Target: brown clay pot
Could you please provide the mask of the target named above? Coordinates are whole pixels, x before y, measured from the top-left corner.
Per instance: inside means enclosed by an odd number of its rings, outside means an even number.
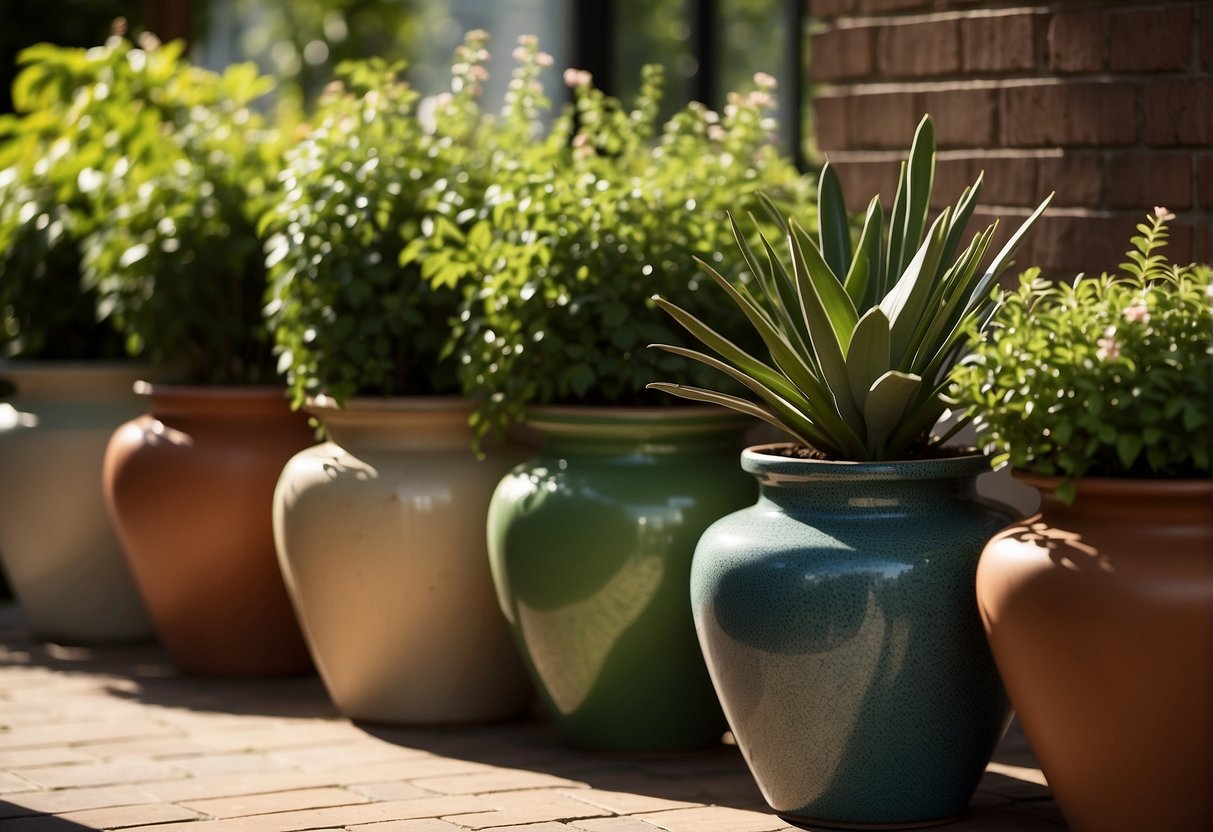
[[[995,659],[1021,723],[1068,823],[1075,832],[1112,832],[1149,829],[1153,832],[1186,832],[1213,829],[1213,483],[1199,481],[1082,480],[1072,507],[1053,499],[1050,481],[1025,479],[1042,490],[1041,513],[1001,532],[985,547],[977,573],[978,601]]]
[[[265,676],[305,672],[312,664],[297,623],[277,563],[272,530],[272,499],[277,477],[289,457],[316,440],[304,414],[291,411],[281,389],[168,386],[140,384],[135,389],[148,397],[150,412],[122,425],[109,441],[104,464],[104,487],[108,510],[157,633],[173,661],[185,672],[227,676]]]

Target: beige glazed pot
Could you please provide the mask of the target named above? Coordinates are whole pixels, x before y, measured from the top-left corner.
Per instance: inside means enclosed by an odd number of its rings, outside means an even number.
[[[1042,490],[1041,513],[1001,532],[984,548],[977,574],[978,602],[996,661],[1021,723],[1070,828],[1078,832],[1190,832],[1213,829],[1213,482],[1082,479],[1072,507],[1052,497],[1052,481],[1024,479]]]
[[[201,387],[139,384],[150,412],[123,425],[114,433],[106,453],[104,479],[107,506],[157,633],[173,661],[184,671],[205,675],[254,677],[299,673],[311,669],[311,662],[288,599],[275,555],[271,519],[272,492],[282,466],[295,452],[316,440],[304,414],[292,411],[282,388]]]
[[[490,494],[513,460],[502,452],[478,461],[470,449],[469,408],[460,398],[353,399],[342,409],[322,397],[308,408],[327,428],[328,442],[297,454],[283,470],[274,499],[274,529],[282,570],[321,675],[339,711],[354,719],[395,724],[447,724],[492,721],[519,715],[533,697],[505,622],[497,606],[486,553],[485,520]]]
[[[130,389],[143,368],[119,363],[0,362],[0,375],[17,389],[7,404],[0,404],[0,554],[15,596],[37,637],[61,643],[92,645],[150,639],[152,627],[106,515],[101,485],[104,448],[115,428],[139,412],[143,405]]]

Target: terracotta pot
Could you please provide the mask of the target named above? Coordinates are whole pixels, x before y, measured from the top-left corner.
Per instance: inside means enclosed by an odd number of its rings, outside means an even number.
[[[101,485],[104,449],[115,428],[138,413],[142,404],[130,391],[143,367],[118,363],[0,362],[0,376],[17,387],[8,404],[0,405],[0,554],[14,593],[37,637],[60,643],[95,644],[135,641],[152,638],[151,624],[106,515]]]
[[[494,486],[515,460],[512,453],[491,450],[482,461],[472,454],[467,404],[458,398],[427,398],[353,399],[342,409],[323,399],[308,407],[328,429],[328,442],[299,452],[284,468],[274,497],[274,529],[283,572],[324,682],[340,712],[355,719],[398,724],[445,724],[493,721],[520,715],[534,698],[505,621],[496,604],[485,543],[485,515]]]
[[[189,673],[231,676],[279,675],[307,671],[311,664],[278,568],[273,542],[271,511],[273,492],[281,468],[294,453],[315,441],[305,415],[291,411],[282,390],[274,388],[216,388],[138,384],[137,391],[147,396],[151,412],[127,423],[114,433],[105,456],[104,486],[109,512],[159,637],[175,663]]]
[[[985,548],[977,575],[978,600],[993,652],[1021,723],[1068,823],[1075,832],[1112,832],[1148,829],[1154,832],[1213,830],[1213,483],[1197,481],[1086,480],[1080,481],[1074,506],[1065,506],[1051,496],[1051,482],[1036,480],[1042,491],[1042,513],[999,533]]]

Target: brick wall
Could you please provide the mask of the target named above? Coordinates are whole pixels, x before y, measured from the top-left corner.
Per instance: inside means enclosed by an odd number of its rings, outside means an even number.
[[[984,168],[986,176],[979,219],[1024,217],[1049,191],[1057,191],[1052,206],[1017,257],[1019,265],[1038,264],[1054,275],[1115,268],[1137,219],[1157,204],[1176,212],[1169,252],[1178,261],[1213,259],[1213,2],[1121,2],[1106,0],[1010,3],[955,0],[811,0],[813,103],[818,146],[837,168],[856,211],[877,191],[890,208],[898,164],[924,111],[935,118],[938,148],[936,196],[949,203]]]

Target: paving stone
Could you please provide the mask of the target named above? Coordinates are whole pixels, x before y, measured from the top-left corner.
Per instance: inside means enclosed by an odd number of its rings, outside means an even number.
[[[253,815],[321,808],[368,802],[366,797],[344,789],[328,787],[324,788],[299,790],[253,795],[184,802],[183,805],[205,817],[222,819]]]
[[[469,796],[443,796],[401,801],[389,801],[225,819],[135,827],[140,832],[295,832],[299,830],[313,830],[321,827],[371,824],[386,821],[438,817],[446,815],[470,813],[491,807],[481,799]]]
[[[150,803],[156,802],[156,798],[138,787],[127,785],[118,785],[99,788],[86,788],[11,794],[5,796],[4,801],[17,807],[49,814]]]
[[[356,784],[348,786],[348,790],[374,800],[380,801],[387,800],[403,800],[426,796],[433,796],[434,793],[411,783],[395,781],[391,782]]]
[[[186,774],[191,777],[198,777],[249,772],[281,771],[284,767],[262,753],[252,752],[199,755],[173,759],[170,764],[172,769]]]
[[[162,762],[146,759],[86,764],[71,764],[43,767],[17,769],[16,773],[42,786],[53,789],[91,787],[152,781],[185,775]]]
[[[585,832],[658,832],[658,827],[648,822],[635,817],[608,817],[587,819],[572,821],[570,825],[577,830],[585,830]]]
[[[200,817],[198,813],[177,805],[164,803],[153,803],[144,805],[116,807],[68,813],[57,816],[64,820],[93,829],[115,829],[150,824],[157,824],[196,819]]]
[[[66,763],[95,762],[95,757],[85,751],[70,748],[56,747],[8,751],[0,752],[0,770],[6,770],[62,764]]]
[[[211,798],[232,797],[265,793],[340,785],[332,772],[273,771],[183,779],[141,784],[139,788],[156,799],[172,802],[180,802]]]
[[[695,802],[674,800],[629,792],[609,791],[592,788],[588,788],[560,792],[565,796],[585,802],[619,815],[626,815],[660,811],[678,808],[688,808],[696,806]]]
[[[203,746],[184,736],[168,736],[161,738],[97,743],[82,747],[76,753],[83,757],[108,760],[130,757],[169,758],[213,753],[213,749]],[[47,764],[61,761],[51,760]]]
[[[51,724],[31,727],[23,730],[0,733],[0,750],[62,746],[81,746],[94,742],[158,736],[171,732],[170,728],[138,720],[116,722],[75,722]]]
[[[569,820],[610,815],[608,811],[548,790],[521,791],[486,795],[482,799],[492,804],[493,811],[481,814],[467,815],[443,814],[445,820],[476,830],[561,820]]]
[[[0,794],[16,793],[33,791],[39,789],[39,784],[31,781],[15,773],[11,773],[0,771]]]
[[[647,813],[637,816],[660,828],[674,832],[772,832],[789,826],[784,821],[772,814],[715,806],[677,809],[656,813]]]
[[[281,763],[308,769],[326,769],[368,763],[397,761],[409,758],[433,756],[427,752],[399,746],[366,736],[352,738],[342,743],[300,748],[277,749],[267,752],[269,757]]]
[[[356,825],[346,827],[351,832],[460,832],[466,828],[459,826],[438,819],[429,818],[422,819],[395,821],[363,825]]]
[[[413,783],[430,791],[445,794],[478,794],[558,787],[578,787],[586,784],[543,773],[516,769],[495,769],[487,771],[444,777],[418,777]]]

